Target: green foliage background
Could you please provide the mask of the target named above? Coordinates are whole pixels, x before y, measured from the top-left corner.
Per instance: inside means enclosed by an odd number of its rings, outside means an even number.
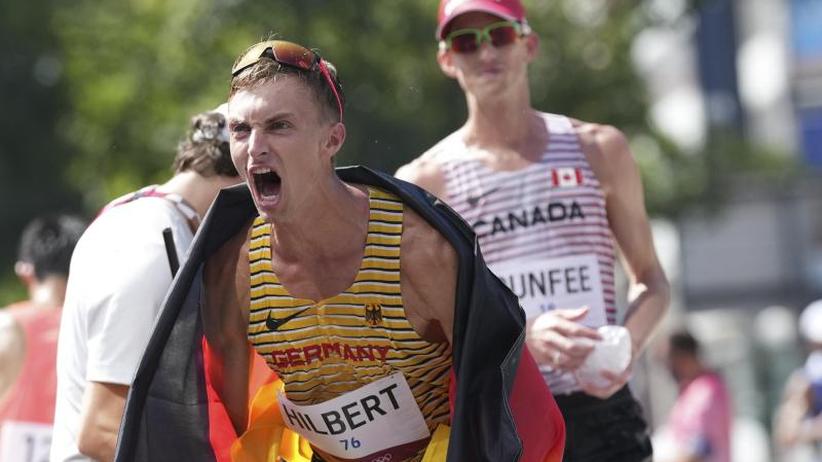
[[[313,47],[338,67],[348,101],[346,116],[349,136],[338,163],[360,163],[391,172],[460,125],[465,116],[463,96],[456,84],[443,77],[435,62],[436,43],[433,38],[438,0],[172,0],[14,0],[0,4],[0,93],[4,110],[0,115],[0,240],[0,273],[11,268],[17,238],[24,223],[42,212],[71,211],[90,217],[108,200],[142,185],[167,179],[176,143],[184,133],[190,115],[215,107],[225,99],[231,63],[245,47],[272,34]],[[634,36],[655,21],[642,1],[577,0],[525,1],[531,24],[541,37],[541,55],[531,67],[533,106],[543,110],[616,125],[638,142],[635,154],[643,170],[650,212],[672,214],[706,189],[705,170],[699,158],[684,155],[647,126],[647,95],[628,58]],[[0,287],[0,305],[21,294],[7,277]]]
[[[231,0],[208,2],[193,0],[133,0],[126,2],[79,1],[71,7],[56,7],[50,23],[62,48],[69,107],[60,116],[57,136],[71,147],[74,155],[65,176],[84,197],[86,206],[93,207],[136,186],[166,176],[171,153],[189,115],[215,106],[225,98],[230,66],[237,54],[250,44],[272,34],[310,45],[337,65],[349,102],[346,115],[349,137],[340,159],[340,163],[363,163],[389,171],[414,157],[460,124],[466,111],[457,85],[443,77],[434,60],[436,44],[433,38],[437,0],[326,1],[316,0],[258,2]],[[587,119],[608,121],[630,132],[645,132],[646,98],[628,59],[631,39],[644,23],[640,9],[617,6],[592,18],[579,18],[570,13],[575,2],[570,1],[532,2],[529,11],[531,23],[543,36],[542,56],[533,66],[534,106]]]

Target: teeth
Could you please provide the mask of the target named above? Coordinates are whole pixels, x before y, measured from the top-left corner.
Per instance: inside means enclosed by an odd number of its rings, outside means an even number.
[[[251,173],[254,174],[263,174],[272,172],[273,171],[269,168],[263,167],[259,167],[251,169]]]

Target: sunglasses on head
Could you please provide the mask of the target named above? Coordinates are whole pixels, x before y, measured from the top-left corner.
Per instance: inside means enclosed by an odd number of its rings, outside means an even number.
[[[280,64],[292,67],[308,72],[318,70],[325,79],[336,98],[339,111],[339,122],[343,121],[343,111],[342,102],[326,62],[314,51],[292,42],[277,40],[271,40],[258,43],[249,48],[235,64],[232,69],[232,77],[236,77],[244,70],[253,66],[263,58],[270,58]]]
[[[517,22],[505,21],[501,21],[488,25],[482,29],[472,28],[466,28],[453,31],[446,36],[445,40],[441,42],[441,47],[459,53],[471,53],[477,51],[484,41],[488,41],[495,47],[502,47],[511,44],[518,38],[528,33],[528,26]]]

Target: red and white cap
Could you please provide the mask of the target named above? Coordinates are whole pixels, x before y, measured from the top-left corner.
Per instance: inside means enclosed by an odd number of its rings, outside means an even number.
[[[456,17],[462,14],[476,11],[489,13],[499,17],[505,20],[525,22],[525,10],[520,0],[441,0],[438,15],[438,25],[436,33],[436,38],[440,40],[444,39],[444,34],[450,22]]]

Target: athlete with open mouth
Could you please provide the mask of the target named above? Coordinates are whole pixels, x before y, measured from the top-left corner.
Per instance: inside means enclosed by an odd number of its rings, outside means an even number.
[[[457,216],[420,188],[363,168],[334,169],[334,159],[345,139],[342,90],[333,67],[314,51],[292,42],[274,40],[257,43],[241,55],[234,65],[228,103],[228,121],[232,159],[248,185],[225,192],[215,203],[194,251],[172,289],[166,311],[201,315],[202,327],[206,340],[203,382],[196,382],[185,390],[209,390],[208,400],[180,398],[182,406],[173,408],[165,391],[151,405],[170,409],[165,418],[179,419],[180,426],[166,420],[164,438],[186,441],[186,460],[210,460],[222,450],[198,445],[196,437],[169,437],[173,429],[197,430],[190,422],[207,415],[211,443],[239,435],[230,450],[233,460],[308,460],[334,462],[415,461],[457,461],[560,461],[564,436],[562,418],[523,343],[524,317],[515,297],[485,266],[475,248],[473,234]],[[170,460],[173,448],[153,451],[154,441],[132,424],[151,417],[138,415],[144,393],[136,390],[125,425],[122,460]],[[180,350],[202,343],[196,334],[187,340],[160,320],[153,343],[166,331],[170,365],[181,359]],[[280,379],[255,393],[249,392],[252,349]],[[152,370],[167,363],[144,359],[146,382],[174,378],[187,367]],[[183,403],[224,403],[224,413]],[[227,426],[213,420],[227,414]],[[131,451],[146,451],[144,457],[131,457]],[[189,283],[202,275],[202,285]],[[174,300],[186,300],[180,309]]]

